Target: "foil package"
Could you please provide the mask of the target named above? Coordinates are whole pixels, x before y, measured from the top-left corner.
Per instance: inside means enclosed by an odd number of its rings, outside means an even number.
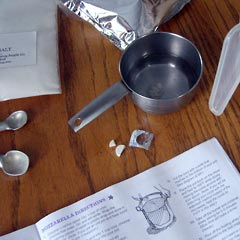
[[[134,147],[142,148],[146,150],[149,150],[151,143],[154,137],[153,133],[152,133],[142,130],[137,129],[132,132],[129,144],[129,146]]]
[[[76,16],[90,23],[100,32],[104,35],[117,47],[123,51],[131,42],[140,37],[154,31],[162,24],[169,20],[181,10],[190,0],[59,0],[59,6],[66,12]]]

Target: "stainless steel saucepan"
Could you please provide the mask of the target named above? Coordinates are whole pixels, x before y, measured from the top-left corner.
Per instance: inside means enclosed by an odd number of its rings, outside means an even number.
[[[75,132],[83,127],[113,105],[127,94],[129,94],[133,102],[140,108],[147,113],[160,114],[165,114],[177,111],[179,110],[191,101],[201,77],[203,68],[203,64],[201,56],[198,50],[192,42],[179,35],[167,32],[156,32],[140,38],[131,43],[125,50],[122,55],[119,66],[119,70],[121,75],[121,80],[109,88],[69,120],[69,123]]]

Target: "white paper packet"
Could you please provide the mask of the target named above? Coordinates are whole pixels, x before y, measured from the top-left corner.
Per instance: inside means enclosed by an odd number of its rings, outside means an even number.
[[[13,1],[5,0],[1,0],[0,3],[0,101],[42,95],[56,94],[61,93],[61,87],[59,75],[58,58],[57,23],[57,3],[53,0],[17,0]]]

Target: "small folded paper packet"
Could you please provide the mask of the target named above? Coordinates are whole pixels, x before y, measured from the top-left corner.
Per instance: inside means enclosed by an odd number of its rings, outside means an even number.
[[[107,37],[114,45],[123,50],[133,41],[137,38],[150,33],[156,30],[160,24],[162,24],[170,19],[182,9],[186,3],[190,2],[190,0],[83,0],[59,0],[59,6],[67,13],[71,13],[92,24],[96,29]]]
[[[18,0],[14,1],[2,0],[0,2],[0,101],[40,95],[56,94],[61,93],[61,88],[59,76],[58,61],[57,26],[57,3],[53,0]]]

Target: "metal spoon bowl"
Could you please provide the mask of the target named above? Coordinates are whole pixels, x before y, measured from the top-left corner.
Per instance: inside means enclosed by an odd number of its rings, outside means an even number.
[[[20,110],[15,112],[14,112],[7,117],[4,121],[0,122],[0,131],[11,130],[16,130],[22,127],[26,124],[28,117],[26,112],[22,110]]]
[[[27,171],[29,164],[29,160],[28,156],[24,153],[20,151],[14,150],[8,152],[4,155],[0,155],[0,168],[2,168],[3,172],[8,175],[11,176],[18,176],[22,175]]]

